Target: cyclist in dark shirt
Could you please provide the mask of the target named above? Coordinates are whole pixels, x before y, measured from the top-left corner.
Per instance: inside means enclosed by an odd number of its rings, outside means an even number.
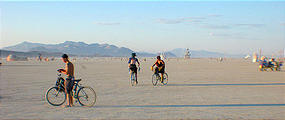
[[[138,69],[136,65],[137,63],[139,68],[140,66],[140,64],[137,58],[136,57],[136,53],[132,53],[132,57],[130,57],[128,62],[128,66],[131,71],[135,73],[136,81],[137,85],[138,84],[137,75],[137,69]],[[131,74],[130,75],[131,77]]]

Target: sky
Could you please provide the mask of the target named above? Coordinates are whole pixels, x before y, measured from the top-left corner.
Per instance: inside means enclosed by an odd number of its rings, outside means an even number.
[[[45,2],[36,0],[27,2],[20,0],[15,0],[12,2],[0,1],[0,25],[1,31],[0,48],[17,44],[25,41],[39,43],[54,44],[61,43],[65,41],[81,41],[87,43],[103,43],[112,44],[121,47],[126,47],[136,51],[155,52],[159,52],[168,51],[177,48],[190,48],[190,50],[205,50],[230,54],[251,54],[261,48],[265,54],[276,54],[281,50],[285,48],[285,1],[251,1],[247,2],[243,1],[214,1],[210,0],[201,2],[197,1],[162,1],[140,0],[132,2],[115,0],[111,1],[86,1],[82,2],[76,1],[62,1],[58,2],[54,1]]]

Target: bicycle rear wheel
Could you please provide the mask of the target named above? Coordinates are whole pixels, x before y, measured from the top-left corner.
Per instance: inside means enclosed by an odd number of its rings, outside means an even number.
[[[131,82],[132,87],[133,86],[137,84],[136,82],[136,78],[134,73],[132,73],[131,76],[130,80]]]
[[[152,77],[152,83],[155,87],[157,84],[159,79],[160,79],[158,74],[153,74]]]
[[[59,106],[63,104],[66,100],[66,95],[63,89],[61,88],[56,87],[52,87],[47,91],[46,95],[46,99],[48,103],[54,106]]]
[[[87,86],[88,87],[83,87],[78,90],[77,97],[79,98],[77,98],[80,104],[80,105],[84,106],[88,106],[90,107],[94,105],[96,101],[96,93],[92,88]]]

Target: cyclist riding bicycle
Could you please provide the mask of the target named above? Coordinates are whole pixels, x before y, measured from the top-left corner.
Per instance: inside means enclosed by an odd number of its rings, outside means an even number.
[[[67,54],[63,54],[62,57],[62,61],[67,64],[66,65],[65,69],[59,69],[58,72],[62,73],[67,75],[67,77],[64,83],[65,87],[65,92],[67,96],[66,95],[67,105],[64,107],[72,107],[73,105],[73,98],[71,94],[73,88],[74,80],[74,68],[73,64],[69,61],[68,56]]]
[[[153,70],[153,67],[156,66],[155,68],[155,72],[154,70],[155,74],[157,74],[161,73],[161,83],[163,83],[163,75],[165,72],[165,63],[162,59],[161,61],[161,57],[159,56],[157,56],[157,61],[152,65],[151,70]]]
[[[131,72],[134,72],[135,73],[136,83],[137,84],[138,84],[137,75],[137,68],[136,64],[137,62],[139,68],[140,66],[140,64],[137,58],[136,57],[136,53],[132,53],[132,57],[129,58],[128,65],[130,71],[131,69],[130,75],[131,77]]]

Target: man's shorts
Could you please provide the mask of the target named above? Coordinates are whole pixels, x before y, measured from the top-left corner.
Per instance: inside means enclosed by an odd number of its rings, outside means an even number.
[[[67,77],[65,81],[65,88],[67,92],[67,94],[71,94],[73,88],[74,82],[74,77]]]
[[[155,69],[155,73],[165,73],[165,67],[164,67],[159,70],[159,68],[157,66]]]
[[[134,72],[135,73],[137,73],[137,68],[135,64],[131,64],[130,66],[130,70]]]

